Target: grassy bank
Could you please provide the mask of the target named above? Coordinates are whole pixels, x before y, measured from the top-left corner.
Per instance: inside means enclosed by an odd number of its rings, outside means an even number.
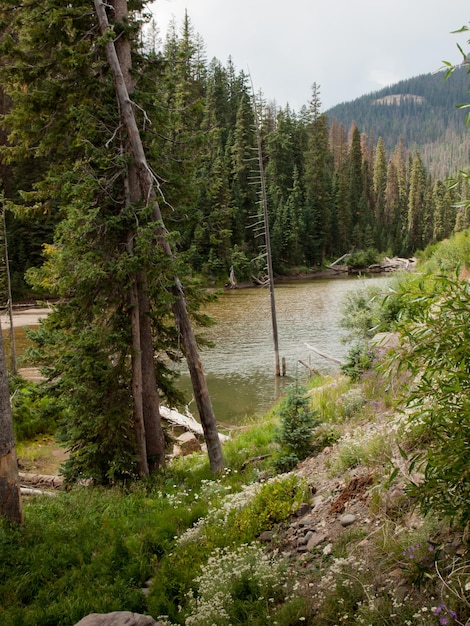
[[[205,455],[181,458],[149,482],[108,489],[78,487],[51,497],[31,497],[25,500],[25,526],[17,529],[3,525],[0,530],[0,619],[5,626],[72,625],[88,613],[127,610],[165,617],[166,623],[198,626],[234,624],[377,624],[468,624],[469,617],[470,562],[463,537],[432,513],[424,517],[414,508],[401,476],[390,478],[394,467],[405,467],[396,442],[404,448],[414,447],[422,435],[402,422],[394,410],[396,393],[405,381],[401,378],[385,379],[381,373],[371,369],[357,384],[343,377],[312,381],[308,394],[309,405],[320,416],[309,457],[292,472],[278,475],[273,462],[278,452],[275,434],[280,418],[276,409],[247,427],[224,446],[227,468],[223,476],[211,476]],[[333,499],[363,469],[374,478],[363,498],[368,508],[362,522],[331,537],[328,550],[324,543],[301,557],[294,548],[286,549],[285,537],[297,518],[293,515],[303,501],[312,505],[313,491]],[[258,541],[265,531],[271,531],[269,546]]]

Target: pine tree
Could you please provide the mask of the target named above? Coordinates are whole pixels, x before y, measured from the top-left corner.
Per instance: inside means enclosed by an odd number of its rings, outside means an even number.
[[[181,297],[175,284],[176,262],[161,246],[167,236],[156,217],[148,168],[130,148],[133,139],[128,131],[129,97],[117,110],[115,87],[133,94],[133,98],[147,104],[136,80],[140,73],[131,71],[132,62],[143,63],[136,55],[132,61],[129,43],[139,30],[124,0],[117,0],[107,8],[117,37],[114,45],[106,28],[102,38],[95,15],[79,0],[64,5],[56,0],[46,0],[31,7],[17,9],[12,20],[9,10],[1,12],[9,31],[2,39],[2,50],[8,61],[1,70],[14,104],[8,123],[16,142],[7,152],[19,163],[26,152],[47,161],[48,168],[26,200],[60,207],[62,219],[44,267],[32,278],[66,300],[50,315],[37,334],[38,350],[57,393],[66,399],[68,418],[61,433],[71,451],[68,467],[69,478],[86,476],[103,483],[138,474],[143,475],[164,461],[163,438],[159,418],[156,373],[160,390],[174,395],[165,364],[155,363],[154,350],[160,346],[169,352],[176,351],[178,338],[170,323],[172,307],[176,310]],[[122,75],[119,79],[103,53],[103,46],[114,51]],[[136,108],[143,128],[149,122],[142,108]],[[133,1],[132,8],[139,11],[144,4]],[[54,44],[43,45],[53,34]],[[129,354],[134,365],[129,369]]]
[[[389,218],[387,221],[385,212],[386,202],[387,172],[387,161],[384,142],[381,136],[378,140],[375,155],[373,174],[374,206],[374,214],[378,245],[379,249],[383,249],[391,225]]]
[[[363,221],[364,215],[363,211],[364,207],[363,196],[364,192],[363,179],[363,164],[361,138],[359,129],[354,125],[351,129],[351,139],[348,160],[348,169],[347,173],[348,179],[348,191],[352,223],[353,229],[357,224],[359,227],[363,226]]]
[[[232,244],[237,245],[246,244],[248,250],[254,253],[258,250],[253,229],[248,227],[255,221],[254,217],[257,213],[257,193],[253,182],[254,174],[257,170],[255,146],[254,121],[250,98],[246,91],[241,91],[235,126],[233,133],[233,144],[229,146],[231,165],[231,190],[234,209],[232,225]]]
[[[413,156],[410,172],[410,184],[408,200],[408,218],[407,222],[408,238],[409,245],[411,250],[415,251],[422,248],[425,241],[425,228],[426,188],[426,172],[419,153],[415,152]]]
[[[304,155],[304,180],[306,200],[304,221],[305,225],[305,255],[308,262],[319,264],[331,249],[331,215],[333,158],[329,150],[329,139],[328,120],[326,116],[320,113],[319,85],[314,84],[310,108],[310,121],[307,127],[307,149]]]

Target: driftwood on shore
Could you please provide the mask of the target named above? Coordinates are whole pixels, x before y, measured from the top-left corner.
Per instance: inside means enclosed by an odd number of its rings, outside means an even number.
[[[204,436],[202,425],[189,415],[184,415],[173,409],[162,406],[160,406],[160,414],[163,419],[173,425],[178,426],[203,438]],[[226,441],[229,437],[220,433],[219,433],[219,437],[221,441]]]
[[[347,264],[347,258],[351,256],[351,253],[346,253],[329,265],[328,269],[332,270],[337,273],[347,273],[351,274],[360,273],[384,273],[398,271],[410,271],[414,269],[416,262],[416,258],[412,257],[410,258],[392,257],[394,258],[385,257],[381,262],[370,265],[367,267],[358,267]],[[340,265],[343,260],[345,262]]]

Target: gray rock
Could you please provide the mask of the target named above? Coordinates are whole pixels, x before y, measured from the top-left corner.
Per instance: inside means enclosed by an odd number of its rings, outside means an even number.
[[[313,510],[315,510],[319,508],[324,502],[324,500],[323,496],[319,495],[313,498],[312,504]]]
[[[161,622],[156,622],[152,617],[126,611],[117,611],[112,613],[102,614],[94,613],[88,615],[75,624],[75,626],[161,626]]]
[[[266,530],[268,531],[263,531],[258,538],[260,542],[267,543],[271,541],[273,537],[274,534],[273,531],[272,531]]]
[[[315,517],[311,515],[306,515],[300,519],[298,523],[299,527],[315,527],[316,521]]]
[[[310,505],[307,503],[301,503],[298,508],[295,512],[295,516],[299,517],[303,517],[305,515],[310,512]]]
[[[311,551],[321,543],[327,539],[327,535],[323,533],[315,532],[314,532],[310,538],[307,544],[307,550]]]
[[[344,514],[340,519],[340,524],[344,527],[346,527],[352,524],[356,521],[356,516],[352,514]]]

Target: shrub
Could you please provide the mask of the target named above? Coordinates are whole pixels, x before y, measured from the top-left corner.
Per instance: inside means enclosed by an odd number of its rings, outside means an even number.
[[[365,250],[359,250],[350,255],[347,259],[348,266],[358,269],[365,269],[377,262],[379,258],[379,254],[376,249],[372,248],[368,248]]]
[[[279,410],[281,425],[275,438],[280,445],[280,450],[275,462],[276,468],[281,471],[287,471],[291,469],[300,461],[306,458],[309,454],[312,446],[314,435],[314,429],[320,422],[317,411],[311,410],[305,388],[295,384],[288,389],[287,395]]]
[[[191,615],[184,621],[189,626],[224,626],[231,623],[251,623],[262,618],[269,620],[269,608],[274,608],[279,601],[285,599],[282,590],[283,572],[282,564],[268,557],[260,546],[252,544],[240,546],[236,549],[228,548],[217,550],[202,569],[202,573],[195,581],[198,586],[197,597],[190,593],[189,607]]]
[[[453,278],[440,277],[435,280],[433,289],[425,293],[419,291],[407,296],[419,301],[414,320],[402,325],[401,330],[405,338],[405,348],[396,357],[410,369],[416,381],[405,398],[410,422],[418,422],[431,436],[425,447],[412,457],[410,470],[419,469],[424,473],[424,481],[420,484],[412,484],[411,491],[425,511],[432,509],[465,524],[470,520],[470,493],[468,444],[470,433],[470,357],[469,353],[470,337],[470,326],[468,322],[468,313],[470,306],[470,283]]]
[[[62,406],[56,398],[49,396],[41,386],[26,380],[20,377],[15,377],[9,380],[10,391],[12,395],[11,403],[16,442],[19,442],[32,439],[36,436],[42,434],[53,434],[57,428],[58,421],[62,413]]]
[[[401,276],[385,282],[384,287],[376,285],[370,285],[367,280],[361,281],[363,287],[347,293],[342,304],[340,325],[347,333],[344,341],[357,341],[362,342],[371,338],[377,333],[388,331],[401,312],[402,303],[397,296],[401,285],[410,279],[406,276]]]
[[[376,355],[374,349],[365,343],[356,343],[349,351],[347,355],[346,360],[341,366],[341,371],[348,376],[353,382],[357,382],[366,371],[371,369]]]

